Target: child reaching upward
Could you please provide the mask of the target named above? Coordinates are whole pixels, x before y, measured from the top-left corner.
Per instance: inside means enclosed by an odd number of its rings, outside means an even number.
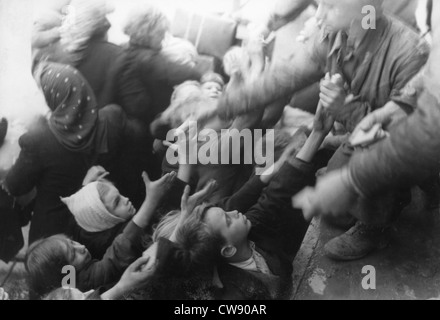
[[[117,236],[101,260],[93,260],[91,254],[84,245],[74,241],[63,235],[57,235],[34,243],[27,252],[25,265],[29,275],[29,283],[31,290],[40,297],[59,287],[63,278],[62,269],[66,266],[73,266],[76,271],[77,288],[84,292],[104,286],[108,286],[118,281],[122,274],[128,266],[142,255],[142,238],[145,230],[151,223],[157,208],[169,184],[175,176],[170,174],[155,182],[151,182],[146,174],[143,175],[147,194],[145,201],[139,210],[135,215],[131,206],[111,188],[102,204],[106,209],[108,214],[114,215],[115,221],[119,219],[123,220],[133,216],[131,220],[125,227],[122,233]],[[115,204],[122,200],[121,204]],[[95,211],[89,214],[97,214]]]
[[[85,245],[94,259],[101,259],[116,237],[121,234],[125,227],[137,211],[136,210],[129,199],[120,194],[119,190],[110,182],[105,179],[109,174],[103,167],[95,166],[90,169],[83,183],[84,187],[79,191],[73,195],[62,200],[67,206],[75,219],[75,223],[72,229],[72,239]],[[159,185],[166,188],[167,184],[165,182]],[[173,179],[175,174],[171,172],[170,179]]]
[[[291,284],[292,262],[301,244],[308,226],[300,210],[293,210],[291,206],[291,196],[314,181],[314,168],[312,161],[323,141],[333,126],[334,120],[320,109],[315,119],[314,130],[297,154],[288,158],[286,163],[282,163],[278,173],[267,182],[268,186],[263,190],[263,180],[259,181],[252,180],[225,203],[213,205],[207,204],[190,205],[188,201],[188,189],[182,201],[182,213],[170,239],[182,252],[174,257],[181,265],[197,273],[197,266],[213,266],[212,281],[221,290],[220,299],[265,299],[282,298],[287,292],[286,284]]]

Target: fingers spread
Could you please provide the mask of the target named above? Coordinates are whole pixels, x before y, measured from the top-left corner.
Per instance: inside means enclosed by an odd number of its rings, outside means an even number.
[[[174,172],[170,173],[169,173],[165,175],[158,181],[160,184],[169,182],[172,179]]]

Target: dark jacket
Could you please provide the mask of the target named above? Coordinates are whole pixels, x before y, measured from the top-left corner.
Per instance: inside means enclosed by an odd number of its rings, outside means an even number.
[[[160,113],[164,111],[170,104],[172,94],[175,86],[180,84],[188,80],[194,80],[199,81],[202,75],[196,68],[192,68],[186,65],[180,65],[170,60],[159,52],[139,47],[132,47],[127,50],[128,59],[132,61],[132,66],[126,72],[138,75],[142,84],[147,88],[151,105],[151,110],[150,115],[153,117],[150,122]]]
[[[103,40],[97,39],[92,39],[84,53],[84,57],[83,58],[76,67],[86,79],[92,88],[95,94],[98,103],[98,107],[102,108],[108,105],[117,103],[116,95],[117,93],[117,82],[122,72],[125,55],[123,48]]]
[[[41,59],[46,59],[49,61],[72,66],[80,71],[92,88],[98,104],[98,108],[100,109],[108,105],[116,103],[117,81],[121,74],[125,57],[125,53],[123,48],[103,40],[102,37],[96,37],[91,39],[83,52],[81,52],[80,60],[76,61],[75,55],[66,52],[60,42],[40,50],[34,59],[37,61]]]
[[[19,143],[22,150],[16,163],[7,175],[5,182],[7,188],[13,196],[22,196],[36,188],[37,192],[30,231],[29,239],[31,243],[41,238],[64,233],[69,233],[69,225],[72,216],[66,206],[61,202],[60,197],[68,197],[75,193],[82,185],[82,181],[91,165],[92,160],[90,155],[68,151],[60,144],[48,127],[46,119],[40,118],[25,135],[20,138]]]
[[[0,260],[1,260],[7,263],[13,259],[24,246],[24,240],[22,230],[22,225],[21,221],[22,213],[19,205],[15,203],[14,198],[10,197],[4,190],[0,188]]]
[[[140,67],[140,58],[138,52],[129,48],[125,50],[125,55],[120,76],[117,82],[116,100],[118,104],[122,105],[128,116],[139,120],[148,125],[153,121],[154,112],[153,111],[154,107],[153,94],[150,87],[142,81],[142,75]]]
[[[249,239],[256,243],[256,249],[265,259],[273,275],[268,275],[246,271],[225,264],[219,267],[219,275],[222,282],[225,286],[223,299],[262,299],[285,298],[291,285],[292,263],[300,247],[308,227],[308,223],[304,219],[301,212],[291,208],[291,197],[313,182],[314,167],[295,158],[295,160],[285,164],[277,175],[263,192],[256,203],[246,213],[246,217],[253,223]],[[250,201],[252,197],[248,191],[246,198]],[[241,200],[231,199],[230,204]],[[225,210],[229,210],[233,207],[226,207]]]
[[[111,246],[114,240],[121,234],[122,234],[125,228],[129,224],[127,223],[120,224],[111,229],[100,232],[89,232],[83,229],[77,225],[74,226],[72,232],[72,240],[82,244],[88,249],[93,259],[102,259],[107,251]]]

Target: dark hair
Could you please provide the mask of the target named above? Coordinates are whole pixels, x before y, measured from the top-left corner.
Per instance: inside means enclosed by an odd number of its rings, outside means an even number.
[[[141,300],[215,300],[218,289],[212,284],[213,272],[213,268],[197,266],[191,262],[187,251],[186,254],[181,246],[164,238],[159,238],[157,242],[158,243],[157,258],[158,263],[155,273],[146,286],[130,295],[130,299]],[[192,249],[188,251],[197,251]]]
[[[221,235],[213,233],[210,229],[204,222],[206,214],[213,206],[205,204],[196,207],[188,219],[176,234],[176,241],[180,248],[180,252],[182,263],[188,273],[198,273],[204,270],[209,270],[221,261],[221,255],[220,250],[225,241]]]
[[[38,296],[40,298],[61,286],[63,277],[62,268],[70,264],[75,254],[71,249],[69,238],[63,235],[57,235],[49,238],[37,241],[30,246],[27,252],[25,260],[25,266],[28,273],[28,282],[31,293]]]

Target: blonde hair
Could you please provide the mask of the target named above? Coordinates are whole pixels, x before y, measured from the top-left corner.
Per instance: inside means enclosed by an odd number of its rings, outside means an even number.
[[[165,216],[159,223],[156,227],[153,234],[152,238],[153,242],[158,242],[160,238],[164,238],[169,240],[174,232],[177,226],[181,212],[177,210],[173,211],[172,211]]]
[[[199,83],[194,81],[188,81],[176,87],[172,97],[171,104],[167,110],[162,115],[162,120],[167,123],[173,128],[177,128],[183,124],[186,120],[191,119],[197,121],[201,124],[207,119],[216,114],[217,110],[217,103],[204,94]]]
[[[89,42],[94,36],[106,33],[110,28],[110,24],[106,16],[114,10],[108,5],[106,0],[73,0],[67,7],[67,12],[60,28],[61,39],[61,43],[68,53],[80,54],[87,46]],[[81,60],[80,56],[75,60]]]
[[[163,12],[154,6],[149,5],[145,5],[140,7],[136,7],[129,15],[123,29],[125,34],[130,37],[130,44],[150,48],[150,41],[151,37],[159,32],[163,32],[165,34],[170,28],[170,22]]]

